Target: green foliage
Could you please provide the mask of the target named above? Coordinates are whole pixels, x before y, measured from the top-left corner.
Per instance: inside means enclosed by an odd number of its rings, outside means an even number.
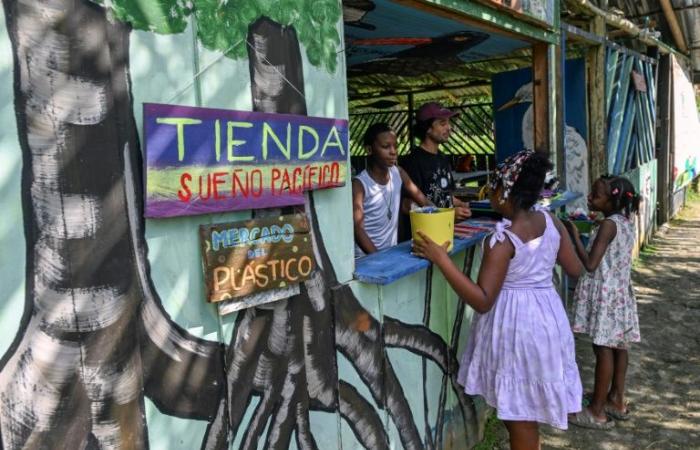
[[[114,17],[123,22],[127,22],[131,24],[133,28],[163,34],[170,34],[181,33],[186,29],[187,23],[187,17],[192,12],[188,2],[175,0],[116,0],[106,3],[111,7]]]
[[[472,450],[493,450],[501,448],[499,441],[501,440],[499,434],[499,422],[494,411],[488,418],[485,427],[483,440],[476,445]]]
[[[248,24],[257,18],[258,12],[254,1],[242,2],[234,0],[230,1],[225,5],[221,5],[221,0],[197,0],[195,15],[197,22],[197,37],[204,47],[208,49],[222,52],[231,59],[242,59],[247,57],[246,41]],[[237,8],[239,3],[246,3]]]
[[[230,59],[242,59],[247,57],[246,41],[249,25],[263,15],[285,27],[295,27],[300,43],[304,45],[310,63],[333,74],[337,67],[337,48],[341,41],[336,26],[342,15],[340,0],[112,0],[108,2],[101,0],[93,0],[97,3],[110,7],[114,17],[121,21],[130,23],[133,28],[162,34],[174,34],[183,32],[186,28],[190,15],[194,14],[197,22],[197,37],[204,47],[210,50],[223,52]]]

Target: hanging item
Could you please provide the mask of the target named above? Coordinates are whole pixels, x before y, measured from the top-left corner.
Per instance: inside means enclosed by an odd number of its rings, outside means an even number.
[[[145,217],[157,218],[304,204],[304,191],[344,186],[347,175],[348,121],[286,114],[275,114],[156,104],[144,104],[146,196]]]
[[[309,224],[306,216],[302,214],[293,214],[274,217],[268,217],[236,222],[200,226],[200,237],[205,281],[208,301],[215,302],[243,297],[257,292],[287,287],[308,279],[316,266],[312,246]]]

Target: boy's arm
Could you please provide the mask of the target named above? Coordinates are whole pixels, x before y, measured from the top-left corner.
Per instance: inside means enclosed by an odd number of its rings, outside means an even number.
[[[373,253],[377,251],[377,248],[367,234],[364,227],[364,209],[363,205],[364,199],[364,189],[361,182],[355,179],[352,182],[353,211],[354,233],[355,241],[360,248],[367,254]]]

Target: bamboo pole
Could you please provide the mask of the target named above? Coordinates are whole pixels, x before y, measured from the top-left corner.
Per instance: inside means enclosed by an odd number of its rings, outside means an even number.
[[[688,53],[688,48],[686,44],[684,36],[680,28],[678,20],[670,0],[658,0],[661,6],[665,17],[668,23],[674,40],[679,50],[684,53]]]

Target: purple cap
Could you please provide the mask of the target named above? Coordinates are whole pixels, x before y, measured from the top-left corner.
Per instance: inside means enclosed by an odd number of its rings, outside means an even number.
[[[426,121],[432,119],[439,119],[450,118],[458,114],[458,113],[442,107],[439,103],[433,102],[428,103],[424,104],[417,110],[416,115],[416,120],[420,122]]]

